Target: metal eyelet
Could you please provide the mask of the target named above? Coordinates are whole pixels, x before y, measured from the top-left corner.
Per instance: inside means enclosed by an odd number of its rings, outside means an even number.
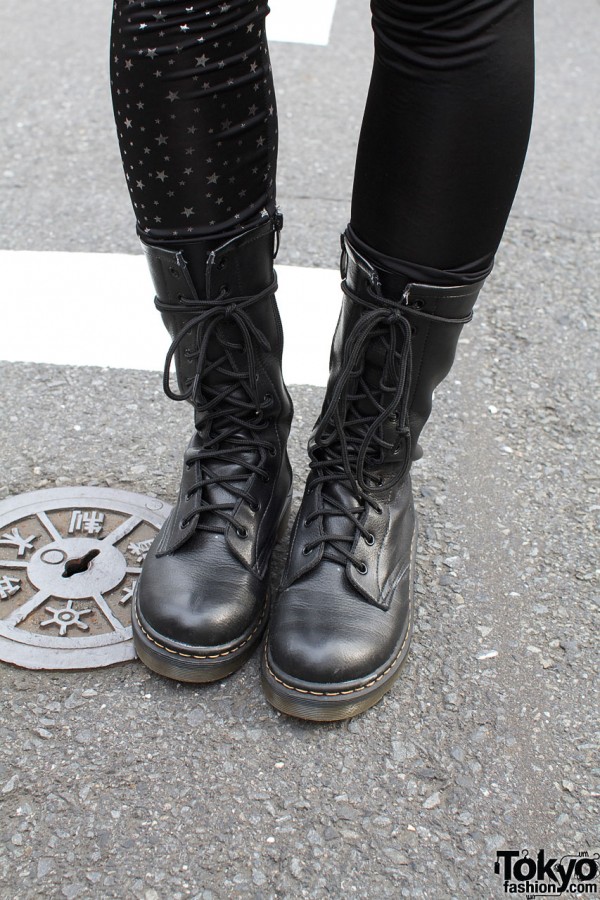
[[[255,501],[257,502],[253,502],[249,503],[249,507],[251,511],[251,512],[255,513],[259,511],[261,507],[260,501]]]
[[[366,545],[369,546],[373,546],[375,542],[375,536],[371,533],[370,533],[364,537]]]
[[[368,565],[367,567],[366,563],[363,562],[359,564],[355,566],[355,567],[359,574],[363,575],[363,576],[367,574],[368,570]]]
[[[410,307],[418,310],[422,309],[424,305],[424,301],[421,299],[417,299],[410,303]]]
[[[173,278],[178,279],[179,279],[180,275],[180,273],[176,267],[172,266],[169,267],[169,272]]]
[[[243,540],[247,538],[248,536],[248,532],[246,528],[244,527],[240,527],[242,528],[236,528],[236,533],[239,538]]]

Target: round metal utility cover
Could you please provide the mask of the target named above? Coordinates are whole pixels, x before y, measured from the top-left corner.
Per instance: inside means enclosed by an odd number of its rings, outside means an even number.
[[[127,492],[92,487],[65,487],[19,495],[0,502],[0,660],[31,669],[84,669],[107,666],[135,658],[130,617],[131,598],[148,549],[170,510],[169,506],[154,498]]]

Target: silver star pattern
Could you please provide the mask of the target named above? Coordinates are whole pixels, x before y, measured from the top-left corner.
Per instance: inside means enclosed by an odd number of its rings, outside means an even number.
[[[201,10],[175,3],[151,14],[143,0],[114,0],[111,79],[116,121],[125,173],[139,227],[145,233],[157,238],[191,234],[199,236],[249,224],[273,212],[277,127],[271,69],[263,34],[267,0],[253,0],[232,9],[228,2]],[[222,185],[214,195],[209,189],[222,179]],[[201,81],[195,73],[200,71],[207,80]]]

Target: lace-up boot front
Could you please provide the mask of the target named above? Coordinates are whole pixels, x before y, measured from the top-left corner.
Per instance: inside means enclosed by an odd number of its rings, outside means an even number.
[[[195,412],[195,431],[185,453],[181,488],[175,507],[154,542],[143,565],[132,615],[134,639],[138,655],[151,669],[174,679],[196,682],[212,681],[229,675],[245,661],[260,640],[267,618],[269,603],[267,577],[272,550],[288,519],[291,496],[291,470],[286,449],[293,408],[281,375],[282,328],[275,300],[274,247],[281,223],[277,218],[226,242],[193,242],[176,251],[144,245],[157,296],[155,302],[173,339],[165,364],[164,387],[169,398],[191,401]],[[170,386],[170,368],[175,360],[178,390]]]
[[[310,470],[304,497],[294,526],[288,560],[273,612],[263,659],[262,684],[271,703],[285,713],[313,720],[334,720],[350,717],[375,704],[393,683],[407,654],[413,626],[413,587],[417,532],[410,476],[411,462],[421,454],[417,441],[430,412],[433,389],[450,370],[461,328],[469,319],[482,283],[453,288],[415,284],[375,268],[355,250],[345,236],[342,246],[343,305],[332,347],[330,376],[322,411],[309,442]]]

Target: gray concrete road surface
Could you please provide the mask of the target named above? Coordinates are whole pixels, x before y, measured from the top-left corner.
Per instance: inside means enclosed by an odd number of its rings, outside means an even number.
[[[500,898],[505,889],[494,867],[498,850],[591,855],[599,850],[597,649],[598,383],[597,305],[600,241],[597,114],[600,8],[597,0],[546,0],[538,5],[538,97],[531,149],[520,192],[495,269],[472,325],[462,333],[460,360],[438,394],[415,479],[420,525],[417,625],[413,648],[402,678],[379,706],[348,723],[316,726],[281,717],[260,696],[257,658],[226,682],[201,688],[178,685],[153,675],[140,664],[82,673],[34,673],[0,665],[0,897],[5,898],[138,898],[144,900],[247,898]],[[110,118],[106,66],[109,2],[22,1],[9,3],[3,19],[0,116],[0,249],[139,252]],[[188,411],[163,398],[159,373],[1,363],[0,496],[68,484],[113,486],[173,499],[182,451],[190,427]],[[281,262],[332,267],[337,263],[338,232],[346,222],[354,152],[369,64],[369,25],[363,0],[339,0],[329,47],[273,46],[282,128],[280,198],[288,219]],[[290,442],[299,498],[305,473],[304,447],[323,392],[307,385],[292,387],[297,412]],[[83,341],[93,340],[94,309]],[[273,579],[277,578],[285,548],[279,548]],[[20,303],[17,291],[2,303]]]

